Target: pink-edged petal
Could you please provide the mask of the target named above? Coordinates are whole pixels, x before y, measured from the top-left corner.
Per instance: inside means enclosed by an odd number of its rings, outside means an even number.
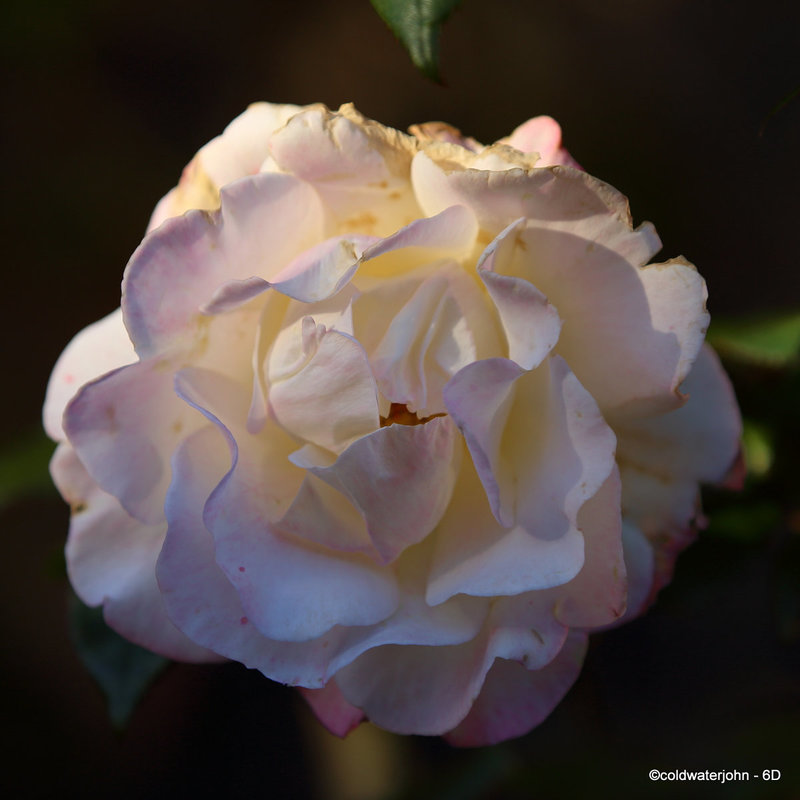
[[[695,537],[694,527],[701,521],[698,482],[723,482],[734,463],[739,449],[741,421],[731,385],[712,349],[705,345],[682,388],[689,400],[680,409],[654,417],[621,421],[616,425],[619,439],[619,459],[623,484],[622,505],[624,516],[645,535],[655,550],[654,592],[669,582],[676,557]]]
[[[335,237],[310,248],[302,253],[279,272],[271,282],[255,276],[240,280],[228,281],[216,290],[212,298],[201,310],[208,315],[229,312],[270,288],[303,303],[318,303],[336,294],[349,282],[357,268],[364,248],[374,241],[374,237],[350,236]]]
[[[494,604],[480,634],[471,641],[458,645],[431,647],[401,647],[389,645],[371,649],[337,673],[337,683],[349,702],[364,710],[369,720],[392,732],[440,735],[456,727],[467,715],[483,684],[486,675],[496,658],[510,658],[525,664],[532,669],[539,669],[556,658],[568,631],[555,621],[549,608],[538,603],[535,595],[525,595],[519,598],[502,598]]]
[[[144,239],[129,263],[124,276],[122,307],[126,325],[141,358],[177,346],[186,347],[199,337],[203,318],[199,310],[212,299],[216,290],[227,281],[258,277],[270,282],[296,257],[322,238],[323,211],[313,188],[293,176],[269,173],[243,179],[227,186],[221,193],[221,208],[213,213],[192,211],[181,217],[168,220]],[[164,296],[170,297],[170,303],[163,303]]]
[[[202,424],[202,418],[181,402],[174,392],[171,364],[166,360],[152,359],[123,367],[83,387],[68,406],[64,416],[64,428],[80,459],[94,480],[107,492],[117,498],[128,513],[145,523],[157,523],[163,521],[163,503],[170,480],[169,457],[181,439]]]
[[[204,502],[231,468],[230,452],[220,428],[209,426],[188,437],[177,450],[173,462],[174,480],[167,498],[166,511],[169,525],[158,563],[157,574],[166,609],[171,620],[193,640],[227,657],[259,670],[271,679],[289,684],[320,688],[328,682],[332,673],[329,662],[343,650],[339,643],[348,629],[341,628],[310,642],[278,642],[266,638],[250,620],[235,588],[216,561],[214,540],[202,520]]]
[[[562,133],[560,125],[551,117],[543,115],[531,119],[516,128],[509,137],[500,141],[523,152],[539,154],[541,160],[538,166],[564,165],[581,169],[577,163],[562,145]]]
[[[274,350],[270,360],[269,378],[271,383],[269,399],[271,409],[284,429],[304,440],[338,452],[352,441],[377,429],[379,425],[377,390],[368,359],[361,345],[350,336],[316,325],[309,316],[303,320],[301,336],[302,351],[298,353],[299,363],[287,358],[284,351]]]
[[[478,266],[479,274],[497,309],[506,337],[508,349],[508,358],[528,370],[538,365],[555,346],[559,337],[562,323],[557,311],[550,303],[546,296],[527,280],[494,272],[495,248],[490,246],[484,253]]]
[[[111,371],[137,360],[132,344],[123,323],[121,309],[117,310],[85,328],[72,339],[59,358],[49,379],[43,413],[43,421],[46,432],[55,441],[63,440],[62,416],[67,405],[82,385]]]
[[[361,438],[346,449],[332,466],[310,467],[309,471],[346,496],[362,516],[366,524],[366,531],[380,559],[386,563],[392,561],[406,548],[423,540],[436,526],[449,503],[460,463],[457,431],[449,418],[434,418],[422,426],[390,425]]]
[[[627,201],[616,189],[579,170],[561,166],[536,169],[517,168],[494,171],[459,167],[453,168],[438,164],[424,151],[414,157],[411,170],[412,181],[417,199],[426,216],[432,216],[453,205],[466,204],[476,215],[480,228],[492,238],[504,229],[510,221],[524,217],[570,228],[576,221],[611,216],[629,225],[630,221]]]
[[[89,606],[103,605],[105,621],[116,631],[135,643],[173,659],[198,662],[217,660],[215,654],[189,640],[168,619],[156,581],[155,564],[164,539],[165,524],[146,525],[128,515],[114,498],[101,490],[88,474],[70,445],[62,442],[51,461],[51,474],[60,491],[73,510],[66,549],[67,568],[71,582],[80,598]]]
[[[343,554],[304,545],[276,534],[273,524],[283,493],[274,485],[294,481],[290,474],[301,472],[279,453],[285,446],[279,429],[273,425],[263,431],[257,444],[245,440],[241,451],[225,420],[229,417],[238,418],[243,428],[248,398],[243,388],[237,389],[216,375],[198,370],[182,370],[177,388],[181,396],[204,413],[226,435],[234,464],[205,504],[204,523],[216,541],[216,560],[237,591],[246,617],[264,636],[286,642],[303,642],[318,638],[337,625],[372,625],[390,616],[397,607],[397,586],[392,572],[357,554]]]
[[[378,566],[365,557],[306,547],[277,535],[251,502],[246,489],[233,475],[227,479],[212,496],[206,507],[205,524],[213,533],[217,546],[217,560],[236,589],[248,618],[266,637],[289,642],[304,642],[320,637],[337,625],[356,626],[373,625],[391,615],[397,606],[397,589],[391,572]]]
[[[567,627],[591,628],[609,624],[621,618],[629,601],[629,592],[623,553],[622,524],[620,509],[620,478],[616,467],[601,488],[582,506],[578,515],[578,527],[583,536],[585,557],[583,567],[576,577],[553,592],[556,597],[555,618]]]
[[[310,107],[297,114],[281,129],[272,136],[270,146],[272,156],[280,168],[297,176],[313,185],[322,198],[335,226],[342,232],[355,231],[372,235],[386,236],[421,216],[410,187],[408,176],[410,159],[417,146],[412,138],[363,117],[349,104],[333,113],[323,106]]]
[[[350,704],[344,697],[333,678],[323,689],[300,689],[301,694],[308,703],[314,713],[327,730],[336,736],[343,738],[361,723],[365,717],[363,711]]]
[[[480,694],[465,719],[444,737],[450,744],[461,747],[485,746],[523,735],[541,723],[564,697],[579,675],[587,647],[586,634],[572,633],[555,659],[541,669],[529,670],[519,663],[501,659],[495,661],[487,675]]]

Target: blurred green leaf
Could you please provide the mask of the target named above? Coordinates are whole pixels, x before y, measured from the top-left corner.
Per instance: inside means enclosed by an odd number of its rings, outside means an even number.
[[[742,440],[748,477],[759,479],[766,477],[770,472],[774,459],[774,442],[772,434],[766,427],[746,418],[743,422]]]
[[[26,496],[46,494],[55,491],[47,468],[55,446],[39,428],[20,436],[16,441],[6,445],[0,455],[0,508],[4,508],[14,501]]]
[[[721,355],[741,361],[765,366],[780,367],[786,366],[797,360],[800,350],[800,312],[761,318],[736,321],[732,320],[715,320],[709,331],[708,340]]]
[[[70,628],[74,644],[85,666],[100,686],[107,698],[110,718],[115,728],[122,729],[126,725],[138,702],[154,679],[170,662],[166,659],[128,641],[114,631],[105,623],[101,609],[88,607],[73,595],[70,607]]]
[[[413,64],[427,77],[439,83],[439,28],[462,0],[370,0],[376,11],[408,51]]]
[[[709,534],[720,536],[744,542],[751,542],[762,540],[781,522],[781,511],[776,503],[769,501],[759,501],[746,504],[727,505],[727,507],[716,509],[710,519]]]

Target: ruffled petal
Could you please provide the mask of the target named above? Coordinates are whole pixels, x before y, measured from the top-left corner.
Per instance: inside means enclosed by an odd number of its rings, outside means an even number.
[[[313,185],[325,204],[335,233],[359,232],[377,236],[386,236],[421,216],[408,180],[408,166],[416,145],[413,138],[364,118],[350,105],[342,106],[338,112],[331,112],[322,105],[310,107],[294,116],[284,127],[272,136],[270,146],[272,156],[281,169],[297,176]]]
[[[586,634],[572,633],[554,660],[540,669],[528,670],[521,663],[500,659],[495,661],[487,675],[480,694],[465,719],[444,737],[450,744],[461,747],[485,746],[523,735],[541,723],[562,700],[579,675],[587,647]]]
[[[336,625],[371,625],[389,617],[397,607],[397,586],[392,572],[357,554],[334,553],[315,547],[305,546],[277,535],[271,522],[282,499],[275,485],[288,482],[280,473],[300,472],[285,457],[279,460],[281,437],[272,425],[260,434],[262,446],[254,454],[251,442],[241,462],[237,440],[224,422],[234,417],[242,428],[246,418],[248,397],[245,390],[210,372],[187,369],[180,372],[176,384],[179,395],[207,416],[224,434],[231,449],[232,467],[211,495],[204,509],[204,523],[216,541],[216,559],[237,591],[247,618],[267,637],[286,642],[310,641],[324,634]]]
[[[568,583],[554,590],[556,619],[567,627],[593,628],[610,624],[621,618],[629,601],[629,590],[623,549],[622,522],[620,511],[620,477],[616,467],[597,493],[582,506],[578,515],[578,527],[584,539],[584,563],[580,572]]]
[[[337,736],[343,738],[364,720],[364,712],[351,704],[345,699],[335,680],[334,678],[322,689],[300,689],[301,693],[317,717],[327,730]]]
[[[269,395],[270,407],[283,428],[303,440],[338,453],[351,442],[377,429],[379,425],[377,390],[367,357],[361,345],[350,336],[317,325],[311,317],[304,317],[297,340],[303,347],[294,358],[276,346],[270,359],[269,378],[271,385]]]
[[[732,386],[712,348],[705,344],[681,389],[688,397],[688,401],[680,408],[672,412],[643,419],[627,418],[614,422],[619,439],[619,457],[622,463],[670,480],[689,480],[708,482],[721,482],[731,468],[740,448],[741,420]]]
[[[460,447],[456,449],[457,435],[455,427],[448,418],[436,418],[422,425],[390,425],[361,438],[348,447],[330,467],[310,467],[309,471],[348,498],[366,522],[366,531],[379,559],[385,563],[392,561],[406,548],[423,540],[436,526],[449,503],[459,466]]]
[[[195,662],[218,660],[215,654],[189,640],[168,620],[156,580],[155,564],[164,539],[165,524],[146,525],[128,515],[114,498],[101,490],[88,474],[70,445],[62,442],[51,461],[51,472],[54,481],[72,510],[70,532],[66,547],[67,568],[71,583],[82,600],[89,606],[103,605],[105,621],[121,635],[142,646],[173,659]]]
[[[548,116],[538,116],[529,120],[516,128],[509,137],[500,141],[523,152],[530,153],[538,153],[541,160],[538,166],[565,165],[581,169],[561,143],[561,127],[554,119]]]
[[[148,225],[148,231],[156,228],[168,218],[181,215],[191,209],[213,210],[219,206],[219,191],[222,186],[241,178],[266,170],[264,161],[269,161],[269,136],[302,108],[291,105],[279,105],[261,102],[251,105],[227,126],[223,133],[201,148],[183,172],[179,184],[158,203]]]
[[[462,645],[433,647],[407,647],[387,646],[371,649],[337,673],[337,683],[348,701],[363,710],[372,722],[392,732],[440,735],[456,727],[467,715],[484,682],[486,675],[496,658],[509,658],[524,664],[531,669],[540,669],[555,659],[565,640],[568,631],[554,621],[550,609],[539,604],[534,594],[496,600],[479,636]]]
[[[169,459],[178,442],[202,424],[202,418],[180,401],[173,389],[172,364],[166,360],[152,359],[123,367],[83,387],[68,406],[64,415],[64,428],[80,459],[93,479],[107,492],[117,498],[124,509],[142,522],[154,524],[163,521],[163,504],[170,481]]]
[[[46,432],[53,440],[60,441],[64,438],[62,418],[66,406],[83,385],[111,371],[137,360],[132,344],[123,323],[121,309],[117,310],[85,328],[72,339],[59,358],[49,379],[43,413],[43,421]]]
[[[213,213],[191,211],[182,217],[170,219],[146,237],[129,262],[123,281],[122,307],[126,325],[140,357],[192,345],[201,337],[206,318],[200,312],[223,283],[255,276],[271,282],[294,258],[322,239],[323,212],[318,197],[312,188],[294,176],[268,173],[246,178],[229,185],[221,193],[221,208]],[[171,298],[169,303],[162,302],[165,296]]]
[[[347,284],[359,265],[361,256],[365,248],[375,241],[374,237],[351,236],[334,237],[306,250],[280,271],[271,282],[255,276],[241,280],[228,281],[218,288],[209,302],[201,308],[202,312],[208,314],[226,313],[236,308],[270,288],[303,303],[318,303],[336,294]]]
[[[465,205],[472,209],[483,232],[491,238],[506,228],[509,222],[523,217],[544,222],[554,227],[568,228],[578,221],[604,218],[610,216],[630,226],[630,216],[626,198],[614,188],[583,172],[567,167],[557,166],[545,168],[513,168],[495,172],[486,169],[466,168],[460,165],[437,164],[426,151],[415,155],[411,169],[412,182],[418,202],[426,215],[431,216],[453,205]],[[510,154],[517,152],[507,147]]]
[[[558,342],[562,323],[557,311],[550,303],[546,296],[527,280],[494,272],[496,249],[490,245],[484,253],[478,265],[479,274],[497,310],[505,333],[508,349],[508,358],[527,370],[539,365]]]
[[[429,573],[426,601],[434,606],[460,594],[483,597],[506,596],[558,586],[572,580],[584,564],[584,543],[580,533],[574,525],[555,539],[538,538],[520,526],[505,528],[499,524],[493,515],[475,469],[469,458],[465,458],[451,504],[441,521],[435,535],[435,547]]]
[[[538,288],[558,310],[560,317],[568,322],[561,331],[556,351],[561,354],[607,415],[624,418],[658,413],[679,407],[684,401],[678,390],[696,358],[708,324],[705,283],[691,264],[681,259],[641,267],[658,247],[658,241],[649,225],[633,231],[611,215],[576,222],[567,230],[559,230],[535,220],[520,220],[502,232],[490,246],[494,271],[528,280]]]
[[[464,435],[496,519],[507,528],[516,524],[538,537],[551,540],[566,532],[583,502],[593,495],[606,479],[613,466],[615,438],[592,399],[561,358],[550,358],[538,369],[527,371],[507,359],[492,359],[468,365],[445,388],[445,403]]]

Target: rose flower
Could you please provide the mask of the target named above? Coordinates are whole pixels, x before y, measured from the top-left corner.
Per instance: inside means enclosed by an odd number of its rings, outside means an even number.
[[[154,212],[149,231],[123,275],[121,308],[75,336],[53,370],[44,410],[46,430],[59,444],[52,462],[52,476],[73,510],[66,555],[71,582],[87,605],[102,605],[108,624],[131,641],[185,662],[231,658],[302,691],[325,726],[341,736],[365,718],[395,733],[441,734],[457,745],[488,744],[525,733],[547,716],[578,676],[589,632],[638,614],[669,578],[676,553],[691,539],[700,483],[723,480],[737,453],[740,422],[731,386],[704,338],[708,322],[705,282],[684,258],[649,264],[661,245],[651,224],[633,229],[625,197],[580,169],[561,146],[560,129],[550,117],[535,118],[489,148],[438,122],[415,127],[410,136],[363,118],[355,109],[256,104],[201,150]]]

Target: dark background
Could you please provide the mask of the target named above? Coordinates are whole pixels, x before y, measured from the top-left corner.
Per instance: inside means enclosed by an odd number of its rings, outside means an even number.
[[[800,6],[777,0],[466,0],[443,29],[441,87],[423,80],[366,0],[291,3],[249,0],[5,0],[0,26],[3,192],[2,330],[4,381],[0,453],[37,427],[49,369],[73,333],[118,305],[120,277],[157,200],[170,188],[194,152],[253,101],[353,103],[368,116],[402,129],[415,122],[442,119],[488,144],[531,116],[546,112],[561,121],[567,146],[582,165],[629,195],[634,219],[654,221],[664,242],[664,258],[684,253],[708,280],[712,318],[800,306],[796,238],[800,213],[800,98],[769,114],[800,85]],[[677,578],[648,617],[595,639],[583,675],[569,697],[538,730],[509,746],[458,752],[437,741],[381,736],[365,728],[343,744],[320,735],[296,694],[236,665],[171,668],[157,683],[122,736],[111,731],[102,697],[75,656],[66,625],[67,586],[57,566],[67,527],[67,510],[53,492],[17,500],[2,512],[3,578],[1,582],[3,759],[0,777],[9,797],[177,797],[373,798],[800,797],[800,664],[796,566],[799,516],[741,541],[710,531],[680,560]],[[650,783],[649,769],[781,769],[783,779],[716,786]],[[784,509],[800,508],[795,483],[782,492]],[[781,380],[759,377],[761,392],[782,392]]]

